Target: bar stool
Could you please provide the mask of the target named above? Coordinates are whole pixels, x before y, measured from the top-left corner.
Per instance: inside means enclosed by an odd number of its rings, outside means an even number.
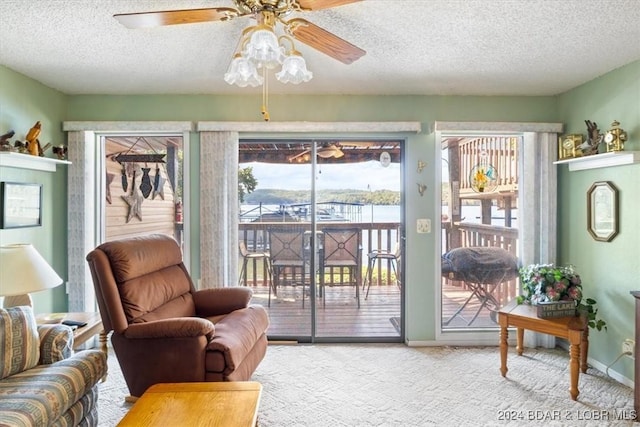
[[[400,282],[398,272],[398,261],[400,257],[400,245],[396,243],[396,248],[394,252],[379,250],[374,250],[368,253],[368,264],[366,274],[366,280],[363,284],[363,289],[366,282],[367,287],[365,295],[365,301],[368,297],[369,291],[371,285],[373,269],[374,269],[376,261],[381,260],[387,260],[391,263],[391,267],[395,276],[396,285],[400,287]]]
[[[268,252],[253,252],[248,250],[244,241],[240,241],[239,244],[240,255],[242,256],[243,262],[239,277],[238,285],[242,285],[247,286],[247,265],[249,260],[263,260],[263,264],[266,270],[267,274],[268,286],[271,286],[272,280],[272,271],[271,267],[270,256]]]

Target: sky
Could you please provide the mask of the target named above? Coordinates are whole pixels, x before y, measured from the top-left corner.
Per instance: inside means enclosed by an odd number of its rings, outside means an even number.
[[[316,183],[316,190],[329,189],[345,189],[368,190],[374,191],[383,189],[395,191],[400,191],[400,164],[394,162],[385,168],[377,160],[361,163],[332,164],[318,165]],[[310,182],[311,164],[273,164],[252,162],[239,164],[241,168],[249,166],[253,168],[253,175],[258,181],[257,189],[272,189],[305,190],[310,188]]]

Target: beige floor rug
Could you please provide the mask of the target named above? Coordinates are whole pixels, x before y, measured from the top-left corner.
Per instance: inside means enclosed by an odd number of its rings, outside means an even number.
[[[259,423],[261,427],[280,426],[522,426],[634,426],[628,419],[633,409],[633,390],[592,368],[580,377],[578,402],[571,401],[568,392],[568,353],[561,349],[529,349],[519,358],[511,347],[508,362],[509,372],[505,380],[499,373],[499,353],[497,347],[449,347],[411,348],[397,344],[269,345],[267,356],[251,379],[261,382],[264,388],[259,413]],[[115,359],[111,353],[109,379],[100,386],[99,410],[100,426],[115,426],[131,406],[123,402],[127,389]],[[180,420],[168,420],[167,426],[181,426]]]

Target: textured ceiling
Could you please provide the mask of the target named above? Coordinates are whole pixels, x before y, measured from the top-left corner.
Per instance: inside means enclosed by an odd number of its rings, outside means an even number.
[[[345,65],[302,44],[298,46],[315,75],[311,82],[296,86],[280,84],[271,78],[270,93],[303,94],[546,95],[559,94],[624,65],[640,59],[640,0],[635,0],[367,0],[335,8],[305,13],[301,16],[366,50],[367,55],[350,65]],[[226,84],[223,77],[242,30],[253,21],[249,16],[228,22],[215,22],[133,30],[125,28],[111,16],[118,13],[214,7],[234,7],[231,0],[155,0],[135,1],[113,0],[4,0],[0,4],[0,64],[68,94],[251,94],[259,92],[260,88],[240,88]]]

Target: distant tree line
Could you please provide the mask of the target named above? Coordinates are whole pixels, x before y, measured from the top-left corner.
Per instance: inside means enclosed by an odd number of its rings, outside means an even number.
[[[381,205],[400,205],[400,191],[383,190],[369,191],[363,190],[343,189],[341,190],[318,190],[316,198],[317,202],[332,202],[355,203]],[[310,200],[310,191],[300,190],[264,189],[257,189],[244,196],[244,202],[248,204],[261,204],[276,205],[285,204],[308,203]]]

